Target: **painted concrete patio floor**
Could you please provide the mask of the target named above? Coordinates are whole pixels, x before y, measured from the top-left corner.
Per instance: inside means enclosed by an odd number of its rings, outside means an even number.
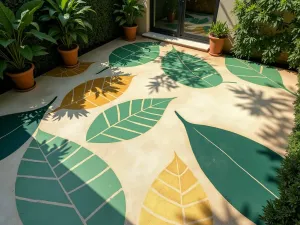
[[[290,72],[228,57],[213,58],[206,53],[140,38],[134,44],[117,39],[82,56],[80,67],[70,70],[58,68],[36,79],[37,87],[29,93],[8,92],[0,96],[0,185],[0,225],[67,225],[88,224],[126,225],[250,224],[263,224],[258,218],[266,201],[278,197],[275,174],[285,152],[288,137],[293,125],[293,104],[296,87],[296,75]]]

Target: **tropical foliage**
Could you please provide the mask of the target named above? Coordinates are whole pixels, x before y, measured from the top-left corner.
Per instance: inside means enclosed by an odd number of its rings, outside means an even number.
[[[74,42],[75,44],[78,40],[79,37],[84,43],[88,43],[88,36],[86,33],[88,29],[92,30],[92,27],[90,23],[86,21],[85,17],[88,12],[96,12],[90,8],[92,6],[87,6],[85,1],[79,0],[59,0],[55,1],[51,0],[45,0],[48,4],[42,9],[48,12],[40,17],[40,21],[45,21],[47,22],[53,20],[56,22],[51,25],[48,34],[52,36],[62,44],[65,49],[70,49],[74,48]]]
[[[124,26],[131,27],[136,25],[135,21],[137,17],[142,17],[145,11],[145,7],[142,3],[141,5],[138,0],[123,0],[123,4],[115,4],[116,9],[113,13],[118,15],[116,18],[116,22],[118,22],[120,26]]]
[[[214,23],[213,23],[209,31],[209,34],[214,37],[221,38],[226,38],[230,32],[230,31],[226,22],[223,23],[219,21],[218,21]]]
[[[300,65],[300,0],[276,0],[272,1],[268,0],[236,0],[234,10],[239,22],[235,29],[234,52],[237,57],[244,57],[249,58],[254,55],[261,57],[263,62],[268,63],[274,63],[282,53],[288,53],[288,61],[291,67],[296,68]]]
[[[35,0],[23,4],[15,14],[7,7],[0,1],[0,78],[3,78],[3,74],[6,69],[8,69],[13,72],[21,72],[26,70],[26,63],[31,62],[34,56],[39,56],[47,54],[44,47],[39,45],[33,45],[28,43],[29,38],[35,37],[41,40],[46,40],[53,43],[56,43],[55,39],[48,35],[39,31],[39,27],[38,23],[34,22],[34,13],[43,5],[43,1]]]

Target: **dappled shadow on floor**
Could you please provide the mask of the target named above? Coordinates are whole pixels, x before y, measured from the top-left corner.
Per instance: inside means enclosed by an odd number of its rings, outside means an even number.
[[[31,142],[30,146],[25,153],[20,164],[15,188],[17,209],[20,217],[24,225],[49,224],[65,224],[80,225],[84,224],[95,225],[101,224],[118,225],[134,225],[132,222],[126,219],[126,203],[124,193],[122,186],[114,172],[106,163],[95,154],[73,142],[39,131],[35,139]]]
[[[174,80],[173,80],[168,76],[164,74],[162,74],[149,79],[150,81],[148,85],[146,86],[149,90],[149,94],[156,93],[160,92],[160,90],[164,89],[168,91],[170,91],[179,87]]]
[[[87,117],[89,113],[87,110],[101,106],[110,102],[116,99],[120,96],[126,91],[130,84],[133,76],[111,76],[107,77],[102,77],[87,81],[79,85],[70,91],[64,98],[61,103],[59,107],[54,110],[48,118],[59,121],[66,116],[71,119],[83,117]]]
[[[270,124],[264,124],[258,133],[259,136],[274,145],[284,149],[287,147],[287,139],[293,127],[293,119],[286,115],[293,112],[293,108],[294,96],[281,90],[279,97],[267,97],[263,91],[259,91],[254,89],[250,87],[238,87],[230,86],[228,89],[234,93],[236,97],[244,102],[235,105],[243,110],[248,112],[250,116],[259,118],[263,118],[273,123]]]

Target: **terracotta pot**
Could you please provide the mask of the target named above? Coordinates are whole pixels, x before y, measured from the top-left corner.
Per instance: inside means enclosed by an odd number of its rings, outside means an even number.
[[[125,36],[125,40],[130,41],[135,41],[136,39],[137,28],[138,26],[131,27],[127,27],[123,26]]]
[[[16,86],[16,89],[20,91],[24,91],[24,92],[32,90],[35,86],[34,75],[34,68],[35,68],[34,64],[31,64],[31,68],[24,72],[18,73],[7,73],[8,76],[12,79]]]
[[[167,18],[169,23],[173,23],[175,19],[175,12],[170,12],[169,11],[168,16]]]
[[[209,34],[210,44],[209,54],[213,56],[220,56],[222,52],[225,41],[226,38],[217,38],[210,35]]]
[[[78,65],[78,53],[79,47],[77,44],[76,47],[74,49],[68,50],[62,50],[60,45],[58,48],[58,50],[61,55],[62,58],[64,62],[65,67],[74,67]]]

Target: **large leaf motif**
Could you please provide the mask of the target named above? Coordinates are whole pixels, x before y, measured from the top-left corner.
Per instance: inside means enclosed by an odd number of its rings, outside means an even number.
[[[20,217],[24,225],[34,225],[38,224],[49,225],[97,225],[108,220],[110,225],[124,225],[126,208],[124,192],[118,179],[112,169],[101,159],[96,155],[85,148],[71,141],[40,131],[39,131],[22,158],[19,168],[15,188],[17,209]]]
[[[70,77],[78,75],[83,73],[94,63],[92,62],[80,62],[79,65],[74,68],[72,68],[58,67],[46,73],[45,76],[58,77]]]
[[[55,100],[55,97],[49,104],[37,109],[30,111],[18,113],[2,116],[0,118],[1,129],[0,130],[0,160],[5,158],[20,148],[31,136],[34,133],[49,107]]]
[[[111,77],[105,77],[87,81],[81,84],[70,91],[64,98],[62,102],[60,107],[55,110],[56,111],[63,109],[79,110],[82,109],[89,109],[104,105],[116,99],[122,95],[126,91],[130,84],[134,76],[115,76]]]
[[[280,74],[277,69],[250,61],[247,61],[231,57],[226,57],[226,65],[229,71],[241,79],[258,85],[275,88],[280,88],[294,95],[296,95],[296,94],[289,90],[284,86],[282,78]]]
[[[159,49],[160,42],[139,42],[131,44],[125,45],[116,49],[110,54],[109,59],[110,66],[115,67],[132,67],[141,65],[145,64],[154,60],[158,57],[160,52],[160,47]]]
[[[212,183],[223,196],[230,203],[245,216],[257,224],[264,224],[258,217],[263,214],[263,206],[265,206],[268,200],[277,198],[278,194],[277,182],[276,178],[277,174],[277,170],[280,166],[283,158],[266,147],[250,139],[228,131],[208,126],[192,124],[186,121],[177,113],[176,113],[185,126],[194,154],[201,168]]]
[[[173,48],[172,51],[167,54],[162,60],[162,68],[166,74],[172,79],[184,85],[189,86],[195,88],[208,88],[217,86],[223,82],[221,75],[210,65],[202,59],[182,52],[180,52]]]
[[[109,143],[118,142],[135,138],[148,131],[160,120],[165,110],[170,102],[174,98],[167,98],[163,99],[141,99],[129,101],[120,104],[112,107],[108,109],[99,115],[92,124],[89,129],[86,138],[87,142],[98,143]]]
[[[140,217],[139,225],[167,225],[171,224],[182,225],[194,224],[203,225],[212,225],[213,223],[211,207],[207,196],[202,187],[189,168],[183,163],[179,157],[175,154],[173,161],[164,169],[153,183],[148,193],[144,202]]]

